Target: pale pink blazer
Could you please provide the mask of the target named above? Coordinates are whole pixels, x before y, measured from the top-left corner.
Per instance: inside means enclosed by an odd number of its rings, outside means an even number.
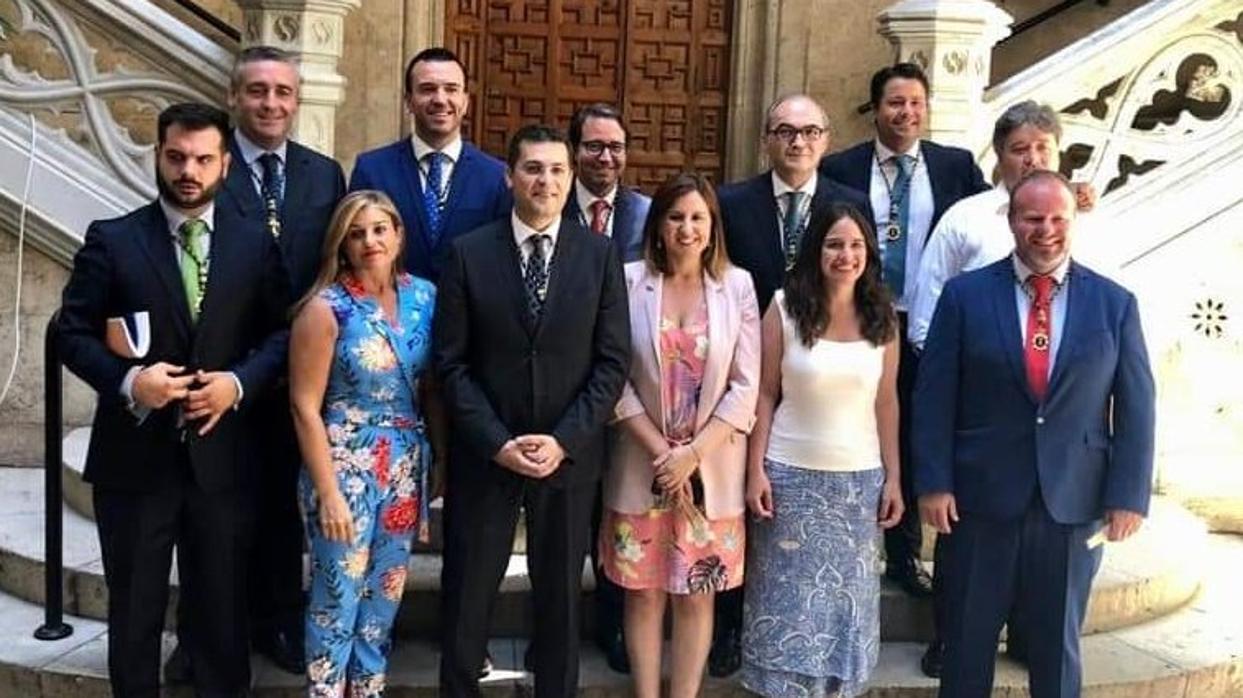
[[[714,416],[733,426],[736,431],[700,464],[707,518],[711,519],[727,518],[744,513],[746,443],[755,419],[760,370],[760,315],[750,273],[729,265],[719,281],[705,274],[704,281],[708,320],[708,351],[696,420],[696,433]],[[632,355],[629,376],[614,414],[615,423],[645,412],[657,427],[663,431],[664,420],[662,400],[659,336],[663,276],[650,271],[645,261],[625,265],[630,311]],[[610,466],[605,474],[604,503],[614,511],[631,514],[646,513],[653,504],[651,456],[625,429],[615,424],[616,441],[610,451]]]

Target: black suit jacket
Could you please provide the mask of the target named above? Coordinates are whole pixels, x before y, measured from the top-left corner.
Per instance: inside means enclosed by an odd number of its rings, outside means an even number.
[[[780,215],[772,185],[772,171],[769,170],[753,178],[721,187],[718,193],[728,254],[734,264],[750,272],[753,279],[760,308],[765,309],[775,290],[782,286],[785,276],[785,254],[780,231]],[[819,175],[811,209],[836,203],[850,204],[858,208],[868,219],[872,220],[870,204],[867,195]]]
[[[492,458],[511,437],[527,433],[552,434],[566,451],[567,461],[553,477],[571,483],[591,482],[599,476],[603,458],[603,428],[613,412],[627,375],[629,360],[629,316],[623,271],[614,245],[575,226],[562,226],[551,262],[547,298],[541,321],[534,325],[527,311],[519,254],[515,241],[508,217],[477,229],[452,241],[439,281],[434,329],[434,350],[445,396],[454,422],[454,467],[467,477],[520,477],[494,463]]]
[[[334,160],[293,141],[287,141],[284,202],[281,213],[282,233],[278,243],[291,281],[290,298],[296,301],[309,289],[320,267],[323,240],[333,212],[346,190],[342,167]],[[256,189],[253,176],[235,141],[231,150],[232,160],[225,187],[244,216],[263,223],[266,219],[266,208]]]
[[[167,220],[157,201],[119,218],[91,223],[62,296],[59,349],[66,366],[95,389],[98,400],[84,478],[98,486],[139,491],[157,490],[174,472],[183,439],[197,483],[207,492],[222,491],[246,482],[255,467],[245,413],[284,368],[288,334],[284,320],[288,301],[288,282],[276,244],[259,222],[240,216],[236,207],[218,198],[215,208],[208,282],[198,323],[192,323]],[[129,368],[162,361],[204,371],[230,370],[237,375],[245,391],[240,411],[227,411],[208,435],[199,438],[196,428],[178,428],[179,405],[173,404],[152,412],[141,422],[129,411],[118,391]],[[123,359],[109,350],[103,340],[107,319],[141,311],[150,313],[151,343],[147,355],[139,360]]]
[[[929,228],[929,236],[947,209],[961,199],[986,190],[990,188],[971,153],[965,149],[942,145],[923,139],[920,149],[928,170],[934,205],[934,209]],[[820,173],[843,183],[869,196],[873,164],[875,160],[875,140],[866,140],[846,150],[826,156],[820,163]]]

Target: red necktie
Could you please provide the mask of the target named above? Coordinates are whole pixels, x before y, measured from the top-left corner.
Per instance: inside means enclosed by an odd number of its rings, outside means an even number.
[[[591,231],[596,234],[605,234],[607,223],[611,206],[605,199],[597,199],[591,203],[590,207],[592,215],[590,226]]]
[[[1043,401],[1047,390],[1051,347],[1051,299],[1054,281],[1053,276],[1032,274],[1027,281],[1034,293],[1028,312],[1026,328],[1025,359],[1027,378],[1032,392],[1038,401]]]

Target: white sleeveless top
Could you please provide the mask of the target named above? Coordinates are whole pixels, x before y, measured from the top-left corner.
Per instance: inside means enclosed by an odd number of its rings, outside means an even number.
[[[883,367],[884,348],[862,340],[846,342],[818,339],[810,349],[800,341],[795,323],[787,314],[783,292],[778,290],[773,299],[779,308],[783,327],[783,355],[781,365],[781,400],[775,412],[766,454],[768,458],[784,464],[812,470],[847,472],[882,467],[875,409],[875,403]]]

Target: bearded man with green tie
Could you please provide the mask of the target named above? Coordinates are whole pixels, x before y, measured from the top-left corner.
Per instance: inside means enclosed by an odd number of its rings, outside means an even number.
[[[161,641],[173,549],[177,550],[180,585],[190,623],[188,643],[197,696],[243,696],[250,684],[245,589],[253,475],[260,469],[249,412],[255,399],[270,387],[286,363],[288,282],[276,243],[258,220],[247,218],[230,198],[215,198],[229,164],[229,118],[224,112],[204,104],[177,104],[159,114],[156,154],[159,199],[120,218],[94,222],[87,231],[62,299],[59,351],[67,367],[96,390],[98,400],[84,476],[91,483],[109,598],[108,667],[114,696],[158,697]],[[144,314],[149,319],[150,342],[108,342],[109,329]]]

